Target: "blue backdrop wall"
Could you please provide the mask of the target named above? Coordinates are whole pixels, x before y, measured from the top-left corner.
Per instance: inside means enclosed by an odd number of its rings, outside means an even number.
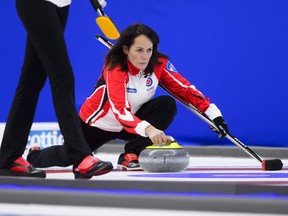
[[[288,90],[286,85],[288,80],[288,27],[288,1],[284,0],[275,1],[271,0],[190,0],[159,0],[155,1],[139,0],[107,0],[108,4],[105,11],[113,19],[120,31],[130,24],[137,22],[142,22],[150,26],[157,31],[161,39],[160,50],[169,55],[175,67],[220,108],[233,134],[249,146],[288,146],[287,125]],[[95,39],[95,35],[102,32],[95,23],[96,14],[88,1],[80,0],[73,0],[66,32],[67,43],[76,79],[76,100],[78,108],[92,90],[101,68],[107,49]],[[14,1],[2,0],[0,10],[0,67],[1,71],[0,86],[0,122],[5,122],[7,117],[17,83],[23,59],[25,44],[25,32],[17,16]],[[182,142],[191,144],[222,145],[229,145],[229,141],[218,139],[216,135],[212,133],[204,122],[178,103],[178,114],[175,120],[167,132]],[[56,122],[53,108],[50,89],[47,83],[41,95],[34,122]],[[165,94],[160,89],[158,94]]]

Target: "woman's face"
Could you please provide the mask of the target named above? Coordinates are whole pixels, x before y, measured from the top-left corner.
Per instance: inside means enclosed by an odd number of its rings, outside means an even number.
[[[129,50],[127,46],[126,48],[124,45],[123,49],[128,59],[133,65],[142,70],[144,70],[147,66],[152,55],[153,47],[153,45],[149,38],[144,35],[140,35],[134,39],[134,42],[131,46]]]

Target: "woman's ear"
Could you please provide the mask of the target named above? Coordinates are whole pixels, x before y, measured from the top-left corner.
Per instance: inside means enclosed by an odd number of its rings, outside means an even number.
[[[127,46],[123,46],[123,50],[124,54],[126,54],[127,56],[128,52],[128,47]]]

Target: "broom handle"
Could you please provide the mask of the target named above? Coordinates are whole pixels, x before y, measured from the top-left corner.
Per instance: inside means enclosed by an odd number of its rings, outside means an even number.
[[[209,125],[218,130],[212,120],[211,120],[199,110],[194,106],[191,104],[186,102],[182,99],[172,93],[165,87],[161,84],[159,84],[162,89],[163,89],[172,96],[176,99],[183,105],[187,108],[204,121]],[[229,133],[228,132],[225,136],[226,138],[236,145],[241,148],[252,157],[259,161],[261,164],[263,160],[256,152],[255,152],[243,143],[240,140],[233,136]]]

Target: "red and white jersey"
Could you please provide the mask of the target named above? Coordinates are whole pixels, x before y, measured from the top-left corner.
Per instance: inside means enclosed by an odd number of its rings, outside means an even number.
[[[157,89],[159,82],[174,94],[178,95],[182,99],[198,108],[200,111],[205,112],[209,107],[213,108],[207,114],[209,118],[222,115],[215,105],[211,106],[210,104],[210,100],[207,98],[192,85],[191,85],[189,81],[180,75],[170,61],[165,58],[160,58],[159,60],[162,64],[155,66],[153,74],[146,77],[143,72],[134,66],[128,61],[128,71],[121,71],[120,66],[117,67],[111,70],[104,69],[97,82],[95,89],[89,98],[87,98],[80,109],[80,118],[89,125],[94,126],[107,131],[118,132],[124,129],[131,133],[134,133],[146,137],[145,128],[149,125],[149,122],[139,119],[134,115],[141,106],[153,97]]]

